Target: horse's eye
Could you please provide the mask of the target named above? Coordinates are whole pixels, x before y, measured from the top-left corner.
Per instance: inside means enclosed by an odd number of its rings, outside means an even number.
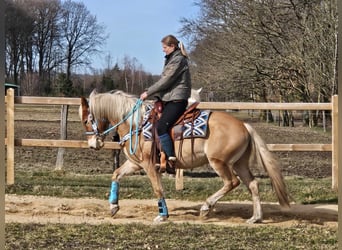
[[[84,123],[86,126],[88,122],[88,120],[85,120]]]

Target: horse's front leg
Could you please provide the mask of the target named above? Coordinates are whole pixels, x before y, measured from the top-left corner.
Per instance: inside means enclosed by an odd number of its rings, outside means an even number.
[[[120,208],[118,203],[119,199],[119,182],[122,177],[129,174],[134,173],[134,172],[142,169],[140,166],[128,160],[125,163],[113,172],[111,188],[109,198],[110,207],[111,215],[113,216],[118,212],[119,208]]]
[[[159,214],[158,216],[154,218],[154,222],[162,222],[167,220],[169,216],[167,205],[164,197],[164,193],[161,181],[161,174],[156,170],[154,166],[147,166],[146,165],[145,170],[150,181],[154,192],[158,200],[158,208]]]

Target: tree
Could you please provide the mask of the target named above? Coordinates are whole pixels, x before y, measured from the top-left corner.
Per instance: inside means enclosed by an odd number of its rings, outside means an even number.
[[[144,72],[143,67],[136,58],[124,57],[123,71],[118,64],[111,66],[111,56],[106,57],[107,68],[103,70],[90,69],[90,57],[99,52],[107,37],[104,26],[98,23],[96,17],[90,14],[82,2],[51,0],[6,0],[5,22],[6,32],[6,80],[21,85],[22,95],[58,95],[69,96],[84,93],[94,88],[105,91],[114,88],[119,88],[130,92],[139,93],[154,80],[152,75]],[[80,76],[80,66],[91,70],[93,76],[86,75]]]
[[[222,0],[202,0],[197,3],[200,8],[200,16],[195,19],[183,19],[182,36],[188,38],[193,46],[190,56],[192,60],[194,82],[199,82],[204,85],[208,85],[209,90],[215,90],[215,95],[223,93],[231,99],[245,100],[252,97],[256,100],[267,101],[271,100],[313,102],[330,99],[331,94],[336,93],[336,63],[337,29],[336,0],[320,0],[310,1],[288,0],[275,1],[271,0],[258,1]]]
[[[60,26],[61,28],[61,37],[62,39],[59,46],[62,50],[64,48],[65,57],[66,77],[68,81],[71,81],[71,77],[72,69],[81,66],[86,66],[90,64],[90,56],[100,52],[99,50],[107,38],[105,34],[105,27],[97,22],[97,18],[95,16],[91,15],[83,3],[79,2],[74,2],[69,0],[62,3],[62,10]]]
[[[140,94],[143,90],[151,84],[151,79],[150,75],[145,72],[144,73],[143,67],[138,61],[135,57],[132,58],[126,55],[123,60],[123,69],[122,71],[125,84],[125,86],[124,90],[128,92],[136,94]]]
[[[33,52],[31,51],[32,43],[32,39],[31,39],[34,27],[34,19],[27,14],[24,8],[20,8],[13,1],[7,0],[5,2],[6,12],[5,18],[6,50],[6,73],[7,79],[11,80],[16,84],[20,85],[20,75],[26,71],[26,56]]]
[[[56,45],[58,41],[58,17],[60,2],[57,0],[48,1],[44,0],[20,0],[14,1],[7,0],[6,17],[6,29],[7,64],[8,70],[6,73],[6,78],[16,83],[22,85],[23,94],[30,94],[34,93],[39,94],[50,91],[51,70],[58,64],[54,60],[53,54],[56,50]]]
[[[35,18],[34,32],[34,36],[32,37],[33,43],[38,59],[39,88],[43,88],[45,93],[51,93],[51,72],[60,62],[57,60],[61,60],[55,56],[57,46],[59,39],[59,29],[58,25],[60,10],[60,0],[52,0],[48,1],[44,0],[31,0],[25,2],[26,9],[29,9],[32,14]]]

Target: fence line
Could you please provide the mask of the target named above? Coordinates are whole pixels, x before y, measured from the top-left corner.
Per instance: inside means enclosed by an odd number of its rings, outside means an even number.
[[[337,148],[338,144],[338,126],[337,122],[338,114],[338,96],[334,95],[331,103],[266,103],[214,102],[201,102],[198,107],[202,109],[221,110],[231,110],[235,109],[242,110],[331,110],[332,124],[332,144],[267,144],[270,151],[332,151],[332,188],[337,191],[338,185],[338,152]],[[55,140],[33,139],[20,139],[14,137],[14,104],[61,105],[80,105],[80,98],[50,97],[32,97],[24,96],[14,97],[14,89],[8,89],[5,99],[7,114],[7,137],[4,142],[7,146],[7,185],[14,184],[14,146],[50,147],[81,148],[88,148],[87,142],[79,140]],[[104,148],[107,149],[120,149],[119,145],[115,142],[106,142]],[[177,180],[178,177],[182,176],[182,171],[177,174],[176,183],[176,188],[181,189],[183,185],[181,181]]]

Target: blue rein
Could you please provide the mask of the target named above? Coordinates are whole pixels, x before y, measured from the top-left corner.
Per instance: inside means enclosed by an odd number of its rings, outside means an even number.
[[[97,124],[96,120],[92,125],[95,134],[96,134],[100,136],[106,136],[110,132],[126,121],[129,117],[130,119],[130,128],[129,132],[130,138],[130,155],[135,154],[136,151],[138,146],[138,142],[139,138],[138,139],[139,129],[139,121],[141,109],[142,103],[143,105],[143,100],[139,99],[138,99],[135,104],[131,111],[118,123],[113,126],[112,126],[103,132],[102,133],[98,133]],[[132,147],[132,134],[136,134],[135,140],[134,147]],[[134,120],[133,122],[134,113],[135,113],[137,112],[136,116],[135,117],[135,128],[133,131],[133,126]]]

